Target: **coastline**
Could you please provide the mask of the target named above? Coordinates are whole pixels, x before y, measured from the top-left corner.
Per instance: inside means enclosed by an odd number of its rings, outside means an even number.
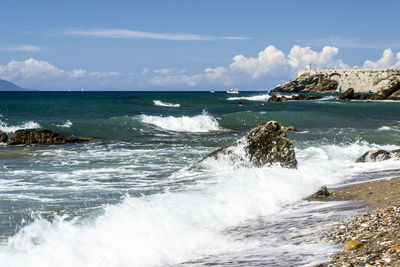
[[[328,261],[316,266],[400,266],[400,177],[393,177],[355,184],[343,187],[334,191],[327,197],[320,200],[325,201],[344,201],[349,200],[366,202],[368,209],[366,213],[360,215],[339,223],[333,227],[322,233],[321,239],[326,242],[334,243],[339,247],[339,251],[330,256]],[[348,248],[349,240],[356,244],[355,248]]]

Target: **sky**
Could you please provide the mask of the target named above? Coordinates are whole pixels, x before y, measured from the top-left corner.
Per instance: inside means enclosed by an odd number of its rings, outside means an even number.
[[[4,79],[26,88],[55,91],[68,90],[118,90],[122,91],[187,90],[226,90],[233,87],[242,90],[268,90],[295,77],[299,68],[304,68],[306,63],[311,63],[313,67],[326,68],[393,68],[400,67],[400,20],[398,16],[400,1],[392,0],[300,1],[281,0],[277,1],[259,0],[188,0],[104,1],[78,0],[60,1],[2,0],[0,10],[0,79]]]

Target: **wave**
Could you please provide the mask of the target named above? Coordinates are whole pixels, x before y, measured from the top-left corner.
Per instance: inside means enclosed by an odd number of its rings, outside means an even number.
[[[178,104],[175,104],[163,102],[159,100],[153,100],[154,105],[168,107],[180,107],[180,106],[179,102]]]
[[[380,126],[382,127],[378,128],[378,131],[400,131],[400,126]]]
[[[64,128],[69,128],[74,124],[69,120],[67,120],[64,124],[56,125],[56,126]]]
[[[369,170],[379,166],[383,163],[354,163],[355,158],[375,145],[355,143],[349,146],[328,145],[297,150],[299,169],[287,169],[277,166],[258,168],[247,167],[232,169],[223,162],[215,160],[208,171],[198,172],[185,169],[171,176],[170,181],[176,180],[183,176],[193,178],[196,182],[176,192],[168,192],[138,197],[126,196],[119,204],[104,206],[102,214],[88,219],[59,216],[52,220],[40,219],[24,227],[15,235],[9,239],[7,244],[0,247],[0,261],[5,266],[99,266],[141,266],[172,265],[209,255],[228,254],[254,249],[257,253],[255,257],[265,252],[261,235],[244,239],[240,236],[229,235],[227,230],[255,221],[273,214],[275,222],[280,218],[279,213],[291,209],[291,205],[298,202],[321,186],[339,182],[355,172]],[[265,238],[275,240],[274,246],[277,250],[286,249],[279,232],[274,235],[272,231]],[[327,249],[326,245],[318,244],[319,249]],[[390,167],[393,162],[388,161],[384,167]],[[301,245],[295,249],[302,249]]]
[[[23,123],[19,125],[10,125],[5,122],[1,120],[0,121],[0,130],[8,134],[11,133],[12,133],[18,130],[25,129],[32,129],[39,128],[41,127],[39,123],[32,121],[28,121]]]
[[[145,123],[154,125],[165,130],[179,132],[207,132],[211,131],[222,130],[219,125],[216,119],[205,112],[202,113],[202,114],[191,117],[187,116],[176,117],[170,116],[165,117],[159,116],[141,115],[141,120]]]
[[[247,97],[230,97],[226,99],[228,100],[240,100],[257,101],[268,101],[268,100],[271,96],[267,94],[263,94],[265,95],[259,95]]]

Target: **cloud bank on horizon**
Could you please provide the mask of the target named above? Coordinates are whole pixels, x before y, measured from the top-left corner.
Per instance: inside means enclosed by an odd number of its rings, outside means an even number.
[[[257,57],[247,57],[243,55],[235,55],[231,64],[227,66],[211,67],[206,67],[202,73],[189,73],[184,69],[168,68],[151,70],[145,67],[141,73],[99,72],[93,72],[81,69],[69,70],[64,70],[46,61],[30,58],[24,61],[11,61],[5,65],[0,65],[0,78],[20,84],[26,87],[48,90],[65,90],[87,86],[93,90],[117,89],[122,90],[169,89],[183,88],[189,90],[193,90],[199,87],[220,86],[235,86],[239,84],[250,86],[258,82],[265,82],[268,87],[268,80],[284,79],[288,80],[294,77],[298,69],[304,67],[306,63],[311,63],[314,68],[352,68],[338,58],[339,48],[331,46],[324,46],[321,51],[316,51],[307,46],[294,45],[287,54],[270,44],[263,50],[258,53]],[[375,61],[369,59],[365,61],[362,67],[367,68],[400,68],[400,51],[396,54],[388,47],[383,53],[382,57]]]

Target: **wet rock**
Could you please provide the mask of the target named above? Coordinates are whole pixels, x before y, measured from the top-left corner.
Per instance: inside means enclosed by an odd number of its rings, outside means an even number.
[[[344,250],[349,251],[357,250],[359,248],[363,245],[363,243],[357,240],[353,240],[346,242],[343,247]]]
[[[391,95],[400,90],[400,78],[396,77],[394,77],[394,79],[390,81],[387,85],[381,88],[378,94],[382,99],[389,99]]]
[[[297,129],[293,126],[286,126],[288,127],[282,126],[282,130],[287,131],[297,131]]]
[[[388,99],[393,100],[400,100],[400,90],[398,90],[396,91],[390,95],[389,94]]]
[[[322,96],[320,95],[316,95],[314,96],[307,97],[303,100],[315,100],[322,99]]]
[[[382,161],[390,159],[399,159],[400,161],[400,149],[398,149],[396,150],[389,151],[383,150],[372,150],[368,151],[356,160],[356,162],[373,162]]]
[[[6,135],[3,131],[0,131],[0,143],[6,143],[8,139],[7,133]]]
[[[10,138],[7,143],[9,145],[18,145],[23,144],[27,145],[32,144],[60,144],[71,143],[88,142],[92,141],[97,142],[100,140],[92,138],[71,137],[67,137],[53,132],[49,130],[37,129],[25,129],[23,130],[19,130],[14,133]]]
[[[277,121],[271,121],[267,123],[256,127],[250,130],[245,137],[236,141],[230,145],[213,152],[204,158],[203,160],[210,158],[218,159],[222,157],[226,157],[233,162],[244,162],[248,161],[257,166],[262,166],[264,165],[278,163],[282,166],[288,168],[297,168],[297,162],[293,145],[286,135],[284,128]]]
[[[279,99],[276,95],[271,96],[268,100],[268,102],[279,102],[280,101],[280,97]]]
[[[346,90],[339,98],[339,99],[344,100],[349,100],[354,99],[354,89],[352,88],[350,88]]]
[[[316,199],[321,198],[328,197],[330,194],[327,187],[325,186],[323,186],[319,188],[317,192],[312,195],[312,198],[318,198]]]

